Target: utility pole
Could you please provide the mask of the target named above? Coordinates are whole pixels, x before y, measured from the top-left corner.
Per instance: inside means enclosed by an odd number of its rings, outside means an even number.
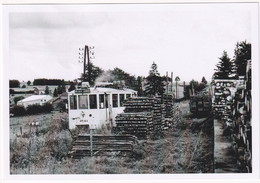
[[[79,63],[82,63],[83,61],[83,74],[82,81],[89,81],[87,82],[91,83],[91,72],[92,72],[90,64],[90,59],[94,59],[94,52],[93,52],[89,50],[94,49],[94,46],[90,47],[87,45],[86,44],[84,48],[79,48],[79,51],[84,51],[84,53],[79,53],[80,57],[79,55]],[[88,73],[86,77],[86,69]],[[90,55],[90,54],[93,56],[92,58]]]

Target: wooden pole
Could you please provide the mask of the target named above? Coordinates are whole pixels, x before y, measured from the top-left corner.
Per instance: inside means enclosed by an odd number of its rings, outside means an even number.
[[[173,72],[171,72],[171,92],[173,92]]]
[[[85,46],[84,53],[84,57],[83,70],[83,81],[87,80],[86,79],[86,53],[88,49],[87,50],[88,46],[86,44]]]
[[[88,76],[87,80],[89,83],[90,85],[91,83],[91,71],[90,62],[89,51],[89,47],[87,46],[85,46],[85,50],[87,50],[88,64]]]

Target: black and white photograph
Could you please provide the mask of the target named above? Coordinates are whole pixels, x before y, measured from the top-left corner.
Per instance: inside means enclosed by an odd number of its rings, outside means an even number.
[[[187,3],[101,4],[52,4],[3,5],[3,58],[2,103],[3,115],[4,175],[12,179],[16,176],[31,175],[53,175],[96,176],[109,174],[131,176],[163,175],[177,176],[181,178],[211,176],[219,178],[259,178],[259,96],[258,19],[259,3]]]

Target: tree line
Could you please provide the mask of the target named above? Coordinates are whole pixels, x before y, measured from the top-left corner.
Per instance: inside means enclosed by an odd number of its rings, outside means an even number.
[[[228,53],[224,50],[222,55],[219,59],[219,61],[217,65],[216,66],[215,72],[213,76],[214,79],[238,79],[240,75],[241,76],[245,76],[246,74],[246,69],[248,61],[251,60],[251,43],[245,42],[247,41],[243,41],[237,43],[234,50],[234,57],[231,59],[228,55]]]

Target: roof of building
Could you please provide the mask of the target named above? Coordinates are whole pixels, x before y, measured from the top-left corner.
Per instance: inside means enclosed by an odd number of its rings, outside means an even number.
[[[123,93],[128,92],[133,93],[131,92],[136,92],[136,91],[131,89],[125,88],[126,89],[122,89],[106,88],[98,87],[96,88],[90,88],[90,93],[102,93],[106,92],[107,93]],[[68,93],[71,93],[69,94],[75,93],[75,90],[72,91]]]
[[[53,98],[49,95],[33,95],[31,96],[19,101],[20,103],[20,101],[23,102],[27,102],[36,100],[45,99],[43,98],[49,97],[50,99]]]

